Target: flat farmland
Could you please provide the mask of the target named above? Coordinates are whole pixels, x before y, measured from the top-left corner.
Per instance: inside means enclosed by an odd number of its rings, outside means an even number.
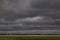
[[[0,35],[0,40],[60,40],[60,35]]]

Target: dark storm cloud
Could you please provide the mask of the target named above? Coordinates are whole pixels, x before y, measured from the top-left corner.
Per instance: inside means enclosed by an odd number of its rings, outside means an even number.
[[[3,12],[1,13],[0,14],[0,18],[4,18],[5,21],[14,21],[14,22],[19,19],[20,21],[21,19],[22,23],[29,24],[52,24],[56,23],[54,24],[59,24],[59,22],[55,22],[54,20],[60,19],[60,10],[58,9],[59,7],[59,3],[60,1],[59,0],[55,1],[57,0],[7,0],[9,1],[5,0],[4,1],[4,5],[2,4],[4,7],[1,8],[3,9],[4,8]],[[43,17],[42,21],[43,19],[42,23],[40,19],[40,18],[36,16],[38,16]],[[36,18],[37,17],[39,19],[34,19],[34,16]],[[34,22],[31,21],[33,20]],[[46,18],[47,18],[47,19],[46,20]],[[22,22],[22,20],[23,20],[23,21]],[[24,22],[24,20],[25,20],[25,21]],[[34,21],[34,20],[35,20],[36,21]],[[54,23],[52,23],[52,22],[53,22]],[[3,24],[3,23],[2,22],[2,24]],[[4,24],[5,24],[5,23],[4,22]]]
[[[60,33],[60,0],[0,0],[0,26],[0,33],[18,33],[18,32],[24,34],[32,34],[30,33],[35,34],[41,34],[39,33],[43,34],[47,34],[49,33],[52,34],[50,33],[56,34]],[[22,30],[26,30],[26,31],[22,31]],[[17,32],[13,32],[14,31],[18,31]],[[3,32],[1,32],[1,31],[5,31]],[[11,32],[9,31],[13,31]],[[27,30],[28,30],[29,31],[27,31]],[[37,30],[38,30],[38,31],[37,32]],[[43,31],[40,31],[41,30]],[[46,30],[46,31],[45,32],[45,30]],[[49,32],[49,30],[50,30],[50,31]]]
[[[37,8],[49,8],[50,6],[50,0],[33,0],[32,2],[32,6],[30,7]]]
[[[25,24],[21,25],[13,24],[15,25],[0,25],[0,31],[17,31],[21,30],[19,31],[24,30],[60,30],[60,26],[58,25],[23,25]]]
[[[60,1],[60,0],[33,0],[32,3],[32,7],[35,8],[56,8],[54,9],[59,8],[60,8],[60,3],[59,5]]]
[[[5,18],[7,20],[14,20],[18,18],[30,17],[41,16],[45,17],[45,16],[54,18],[55,19],[60,18],[60,13],[59,10],[60,12],[59,7],[60,7],[59,4],[60,1],[59,0],[55,1],[57,0],[27,0],[29,1],[25,0],[25,3],[24,0],[11,0],[13,1],[9,0],[10,1],[5,0],[5,5],[4,3],[5,11],[5,12],[1,14],[1,17]]]
[[[34,10],[30,12],[34,15],[35,14],[35,15],[40,15],[40,16],[48,16],[48,17],[52,17],[53,18],[56,19],[56,18],[60,18],[59,14],[60,15],[60,12],[59,11],[60,11],[60,1],[59,0],[36,0],[32,2],[32,8],[34,8]],[[39,9],[40,9],[40,10]],[[39,10],[39,11],[38,11]]]
[[[58,10],[60,6],[59,7],[60,2],[59,4],[60,1],[59,0],[55,1],[57,0],[11,0],[13,1],[10,0],[6,1],[8,0],[4,0],[4,4],[2,1],[3,8],[2,6],[2,10],[4,8],[3,12],[0,13],[0,18],[5,18],[7,20],[14,20],[18,18],[30,17],[41,16],[46,17],[44,16],[49,17],[51,17],[55,19],[60,18],[60,11],[59,13],[60,10]]]
[[[1,24],[0,24],[0,31],[21,31],[21,30],[60,30],[60,19],[56,19],[55,21],[54,19],[49,19],[49,20],[48,19],[44,19],[44,17],[33,17],[33,18],[21,18],[14,21],[5,21],[4,17],[3,19],[0,19],[0,22]],[[43,32],[45,32],[43,31]],[[44,19],[44,20],[43,20]],[[36,32],[36,31],[35,31]],[[52,31],[51,31],[52,32]],[[54,32],[54,31],[53,32]]]

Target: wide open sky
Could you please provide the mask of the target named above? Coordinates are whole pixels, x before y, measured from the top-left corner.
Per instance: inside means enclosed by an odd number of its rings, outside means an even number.
[[[10,30],[10,31],[14,30],[16,31],[17,30],[60,30],[60,0],[0,0],[0,31],[2,31],[7,30],[5,31]]]

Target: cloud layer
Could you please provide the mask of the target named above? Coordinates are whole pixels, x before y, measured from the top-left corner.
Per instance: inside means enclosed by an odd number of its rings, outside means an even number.
[[[59,0],[11,0],[13,1],[10,0],[6,1],[8,0],[4,0],[4,4],[2,5],[4,5],[3,9],[4,7],[4,11],[5,12],[1,13],[1,17],[5,18],[9,20],[12,19],[20,18],[29,17],[41,16],[46,17],[44,16],[51,17],[54,19],[60,18],[60,14],[59,10],[60,12],[59,7]],[[10,18],[11,19],[9,19],[9,18]]]
[[[12,31],[13,30],[60,30],[59,27],[60,29],[59,25],[60,27],[60,1],[58,0],[2,0],[0,3],[0,29],[1,31],[6,30],[7,31],[8,30]]]

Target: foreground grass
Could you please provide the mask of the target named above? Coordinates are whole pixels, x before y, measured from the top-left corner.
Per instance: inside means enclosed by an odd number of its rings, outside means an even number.
[[[0,40],[60,40],[60,35],[0,35]]]

